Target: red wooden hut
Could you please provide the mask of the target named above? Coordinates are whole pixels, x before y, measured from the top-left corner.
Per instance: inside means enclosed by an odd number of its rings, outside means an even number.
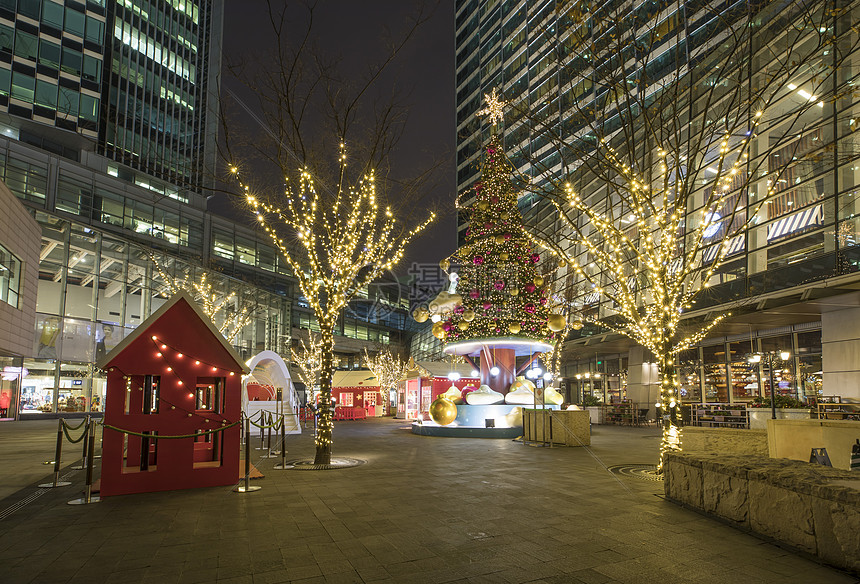
[[[180,291],[96,364],[107,372],[100,496],[227,485],[235,484],[239,473],[241,394],[241,374],[250,372],[238,355],[187,293]],[[191,436],[178,439],[158,438],[164,436]]]

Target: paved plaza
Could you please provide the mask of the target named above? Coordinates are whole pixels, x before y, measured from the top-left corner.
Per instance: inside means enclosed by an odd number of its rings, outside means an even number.
[[[388,419],[336,423],[333,455],[366,460],[366,465],[336,470],[273,470],[276,459],[261,460],[256,450],[251,457],[266,477],[253,481],[263,489],[249,494],[234,493],[228,487],[113,497],[89,506],[69,506],[65,502],[79,496],[85,473],[63,470],[74,485],[36,493],[35,483],[47,480],[50,469],[41,463],[53,455],[56,421],[0,423],[0,580],[3,584],[44,583],[225,583],[243,584],[388,582],[393,583],[461,583],[744,582],[848,583],[858,579],[662,499],[662,483],[608,472],[606,466],[654,463],[659,437],[656,429],[594,426],[592,448],[536,447],[509,440],[434,438],[411,435],[405,422]],[[288,438],[288,459],[313,456],[313,438],[310,431]],[[69,465],[81,456],[77,445],[67,445]]]

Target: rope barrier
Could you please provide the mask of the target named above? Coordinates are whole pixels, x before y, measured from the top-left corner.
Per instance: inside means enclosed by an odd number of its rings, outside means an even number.
[[[129,435],[145,438],[149,438],[158,440],[163,439],[180,439],[195,438],[200,436],[212,434],[223,431],[236,426],[240,424],[240,420],[227,425],[211,430],[203,431],[194,434],[180,435],[162,435],[146,434],[127,430],[103,423],[103,426],[114,431]]]
[[[72,444],[80,442],[86,437],[89,429],[89,423],[84,429],[80,437],[74,439],[69,435],[69,430],[75,430],[79,428],[85,424],[88,420],[85,420],[80,424],[78,426],[74,427],[69,426],[64,420],[61,420],[63,432],[67,440]]]
[[[250,423],[261,430],[272,429],[278,430],[283,422],[283,418],[279,416],[278,421],[274,423],[266,425],[262,423],[262,418],[264,417],[264,413],[262,410],[260,413],[260,423],[259,424],[251,419],[251,418],[246,416]]]
[[[63,424],[68,430],[73,431],[74,431],[80,428],[89,421],[85,417],[81,422],[81,423],[76,426],[73,427],[64,420],[66,419],[62,419]]]

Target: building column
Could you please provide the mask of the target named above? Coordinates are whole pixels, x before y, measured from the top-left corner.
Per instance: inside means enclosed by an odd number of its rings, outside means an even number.
[[[659,401],[660,389],[660,383],[657,364],[645,361],[645,349],[638,346],[630,349],[628,357],[627,396],[634,404],[640,404],[642,408],[649,407],[649,418],[655,403]]]
[[[860,306],[822,313],[822,354],[823,388],[824,395],[838,395],[848,401],[860,402]]]

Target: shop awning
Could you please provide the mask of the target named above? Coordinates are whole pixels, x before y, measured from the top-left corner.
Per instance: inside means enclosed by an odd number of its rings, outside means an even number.
[[[733,237],[727,242],[725,244],[726,248],[726,253],[725,257],[728,257],[743,251],[745,247],[745,238],[744,233]],[[702,252],[702,260],[704,264],[712,263],[716,258],[720,245],[714,245]]]
[[[813,225],[820,225],[824,223],[823,204],[819,204],[779,220],[768,226],[767,231],[767,238],[768,242],[774,239],[784,236]]]

